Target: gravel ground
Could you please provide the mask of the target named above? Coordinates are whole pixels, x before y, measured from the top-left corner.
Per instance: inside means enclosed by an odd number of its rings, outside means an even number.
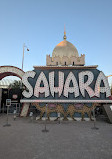
[[[78,121],[65,121],[67,122],[61,121],[60,125],[58,122],[47,122],[47,129],[50,131],[46,133],[41,131],[45,128],[45,121],[34,121],[32,122],[29,117],[25,118],[21,118],[19,117],[14,121],[12,115],[9,115],[9,123],[12,125],[9,127],[3,127],[3,126],[6,122],[6,115],[1,115],[0,118],[0,159],[112,159],[112,124],[107,123],[103,121],[97,121],[96,125],[99,129],[97,130],[91,129],[93,126],[93,122],[85,121],[84,122]]]

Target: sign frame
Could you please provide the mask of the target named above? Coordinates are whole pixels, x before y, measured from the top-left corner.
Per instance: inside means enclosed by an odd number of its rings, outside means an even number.
[[[6,99],[6,106],[11,106],[11,99]]]

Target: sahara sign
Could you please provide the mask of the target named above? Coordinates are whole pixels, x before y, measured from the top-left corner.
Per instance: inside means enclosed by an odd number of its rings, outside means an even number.
[[[24,74],[22,80],[23,83],[27,89],[23,91],[23,93],[24,99],[37,100],[44,100],[46,99],[54,101],[57,100],[61,101],[74,100],[109,100],[110,95],[111,97],[110,89],[107,78],[104,74],[104,73],[96,69],[74,69],[72,70],[66,69],[62,70],[39,70],[29,71]]]

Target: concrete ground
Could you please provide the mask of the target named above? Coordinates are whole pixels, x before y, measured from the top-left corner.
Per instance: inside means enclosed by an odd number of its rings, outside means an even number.
[[[0,118],[0,159],[112,159],[112,124],[107,123],[103,121],[97,121],[96,126],[100,129],[98,130],[91,129],[93,126],[93,122],[86,121],[80,122],[82,121],[69,121],[67,122],[61,121],[60,125],[58,122],[48,122],[47,125],[47,129],[50,131],[46,133],[44,132],[43,134],[42,129],[43,131],[45,124],[44,126],[45,121],[35,121],[31,122],[30,118],[22,118],[18,117],[15,122],[12,115],[9,116],[9,123],[12,125],[9,127],[3,127],[3,126],[6,122],[6,115],[1,115]]]

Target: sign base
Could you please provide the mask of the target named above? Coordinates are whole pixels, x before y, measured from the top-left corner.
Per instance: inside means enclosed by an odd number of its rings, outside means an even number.
[[[97,130],[100,128],[95,127],[90,128],[92,129]]]
[[[11,124],[6,124],[4,125],[2,126],[4,127],[11,126]]]
[[[49,132],[49,130],[45,129],[43,129],[42,132]]]

